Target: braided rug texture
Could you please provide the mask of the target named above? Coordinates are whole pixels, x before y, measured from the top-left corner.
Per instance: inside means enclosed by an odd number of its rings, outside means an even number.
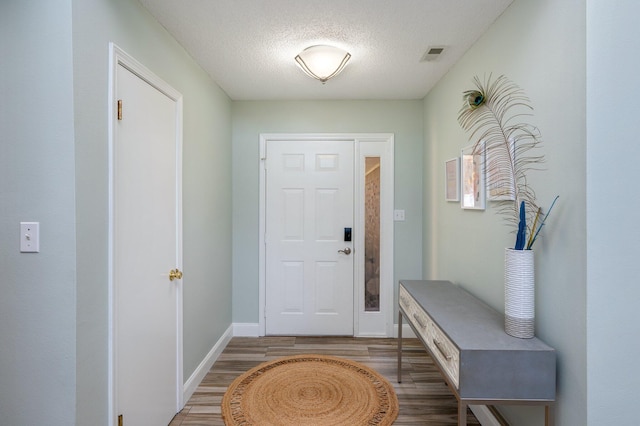
[[[266,362],[246,372],[233,381],[224,395],[222,402],[222,415],[226,426],[246,426],[250,425],[267,426],[328,426],[391,425],[398,415],[398,401],[392,385],[375,371],[359,363],[337,357],[321,355],[297,355]]]

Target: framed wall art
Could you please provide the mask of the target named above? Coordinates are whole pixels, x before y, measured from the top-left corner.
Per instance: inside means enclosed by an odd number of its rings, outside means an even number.
[[[461,208],[466,209],[485,210],[485,193],[484,154],[484,145],[482,144],[477,147],[475,153],[472,145],[462,149],[460,170],[461,176]]]
[[[452,201],[456,202],[460,200],[460,158],[453,158],[445,161],[445,201]]]

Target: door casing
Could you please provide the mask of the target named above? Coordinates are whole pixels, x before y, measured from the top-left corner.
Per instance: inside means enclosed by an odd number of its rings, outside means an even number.
[[[265,308],[266,304],[266,247],[265,242],[266,220],[266,147],[269,140],[289,140],[306,141],[329,140],[353,140],[355,147],[355,162],[354,169],[356,173],[354,184],[355,191],[354,202],[354,291],[354,336],[363,337],[393,337],[394,295],[393,246],[394,224],[393,220],[394,186],[393,171],[394,135],[390,133],[286,133],[282,134],[260,134],[260,160],[259,241],[259,314],[258,335],[263,337],[266,333]],[[364,170],[364,159],[367,155],[380,157],[382,170],[381,183],[381,266],[380,281],[381,311],[376,314],[364,312],[363,299],[360,295],[364,293],[364,239],[359,238],[364,228],[363,212],[364,176],[360,171]]]
[[[115,234],[114,183],[115,158],[114,151],[117,135],[116,129],[117,121],[117,70],[119,66],[123,66],[171,99],[176,102],[176,177],[181,183],[182,169],[182,120],[183,102],[182,95],[138,61],[114,44],[109,43],[109,60],[110,68],[109,75],[108,134],[109,150],[109,218],[108,245],[108,291],[109,327],[108,331],[109,347],[108,361],[109,367],[108,382],[109,386],[108,415],[108,425],[115,425],[117,421],[116,392],[117,340],[115,323],[116,317],[116,307],[114,271],[115,246],[114,241]],[[182,285],[177,285],[176,352],[176,368],[175,373],[177,378],[176,397],[176,413],[184,406],[183,389],[183,300]],[[183,242],[182,237],[182,221],[181,184],[177,184],[176,222],[177,260],[177,266],[181,268],[183,264],[182,251]]]

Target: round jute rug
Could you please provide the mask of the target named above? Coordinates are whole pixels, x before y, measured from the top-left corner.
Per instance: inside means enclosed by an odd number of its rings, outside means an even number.
[[[375,371],[359,363],[341,358],[321,355],[299,355],[266,362],[248,371],[237,378],[229,387],[222,399],[222,415],[226,426],[254,425],[261,426],[308,426],[315,425],[330,426],[391,425],[398,415],[398,401],[392,385]]]

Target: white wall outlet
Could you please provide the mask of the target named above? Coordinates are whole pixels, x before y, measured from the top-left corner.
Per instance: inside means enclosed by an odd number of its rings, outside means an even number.
[[[39,252],[39,222],[20,222],[20,252]]]
[[[405,210],[394,210],[394,221],[405,221]]]

